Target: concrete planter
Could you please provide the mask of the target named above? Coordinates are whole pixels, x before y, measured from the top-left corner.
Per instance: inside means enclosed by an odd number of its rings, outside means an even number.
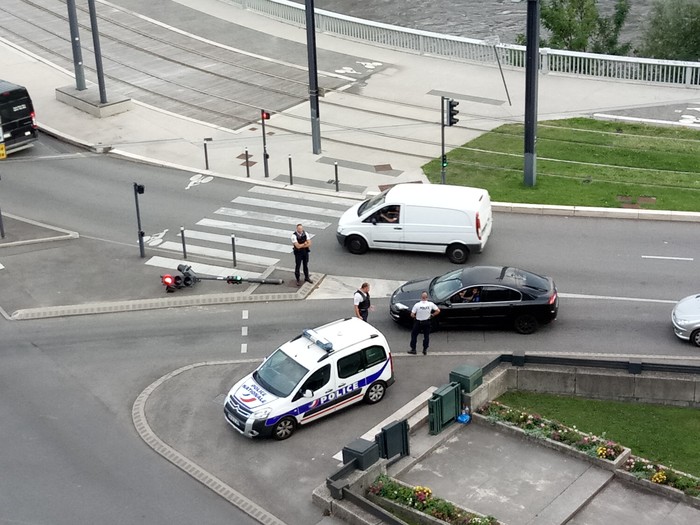
[[[660,494],[665,497],[688,505],[700,509],[700,498],[688,495],[682,491],[671,486],[662,484],[655,483],[647,479],[642,479],[637,477],[633,474],[625,470],[621,469],[615,472],[616,479],[632,484],[641,489],[654,494]]]
[[[499,431],[506,432],[520,437],[570,456],[582,459],[596,466],[607,470],[614,471],[621,469],[631,454],[630,449],[623,447],[622,453],[613,461],[592,456],[571,446],[561,442],[533,435],[518,427],[510,424],[498,421],[492,421],[488,417],[474,412],[473,417],[473,421],[478,424],[482,424],[491,425],[497,427]]]

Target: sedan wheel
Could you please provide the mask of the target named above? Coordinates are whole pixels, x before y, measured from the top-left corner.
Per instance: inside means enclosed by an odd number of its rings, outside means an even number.
[[[385,394],[386,388],[385,384],[380,381],[371,384],[365,395],[365,401],[370,404],[375,404],[382,400]]]
[[[275,426],[273,430],[273,437],[277,440],[284,440],[290,437],[294,432],[296,428],[296,424],[294,419],[290,417],[287,417],[280,420]]]
[[[696,346],[700,347],[700,329],[698,329],[693,332],[690,337],[690,342]]]
[[[531,334],[535,332],[538,328],[538,323],[535,317],[531,315],[521,315],[515,319],[514,327],[517,332],[521,334]]]

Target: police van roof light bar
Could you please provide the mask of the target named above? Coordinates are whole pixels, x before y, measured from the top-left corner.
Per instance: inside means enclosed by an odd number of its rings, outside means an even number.
[[[319,335],[318,333],[311,329],[307,329],[303,331],[303,336],[311,341],[322,349],[329,353],[333,351],[333,346],[331,342],[324,338]]]

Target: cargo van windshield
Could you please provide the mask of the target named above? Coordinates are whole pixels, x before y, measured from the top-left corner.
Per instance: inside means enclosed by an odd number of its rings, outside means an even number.
[[[386,195],[389,190],[385,190],[385,191],[365,201],[359,206],[358,211],[358,216],[361,216],[367,210],[373,209],[383,204],[385,200]]]
[[[290,395],[295,388],[308,372],[308,370],[290,357],[279,348],[267,359],[253,375],[253,378],[264,388],[278,397],[286,397]]]

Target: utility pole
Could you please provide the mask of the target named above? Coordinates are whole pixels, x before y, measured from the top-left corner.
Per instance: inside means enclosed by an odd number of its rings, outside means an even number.
[[[321,154],[320,115],[319,98],[315,30],[315,23],[314,0],[305,0],[305,6],[307,41],[308,62],[309,76],[309,90],[312,136],[312,150],[313,154]]]
[[[526,80],[524,138],[524,186],[533,187],[536,183],[536,142],[537,120],[538,79],[539,71],[539,27],[540,9],[539,0],[528,0],[527,12],[526,47]]]

